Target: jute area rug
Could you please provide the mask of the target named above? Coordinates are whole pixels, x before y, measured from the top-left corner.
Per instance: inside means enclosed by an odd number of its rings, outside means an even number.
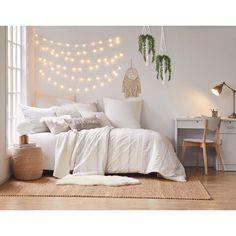
[[[0,186],[0,197],[8,196],[20,197],[24,197],[28,196],[33,197],[94,197],[117,198],[133,198],[156,199],[175,199],[198,200],[209,200],[211,198],[202,183],[195,177],[188,178],[188,182],[175,182],[162,179],[155,177],[145,177],[134,177],[140,180],[141,184],[137,185],[122,186],[118,187],[104,186],[89,186],[67,185],[56,185],[56,179],[52,177],[42,177],[41,179],[32,181],[20,181],[12,179]]]

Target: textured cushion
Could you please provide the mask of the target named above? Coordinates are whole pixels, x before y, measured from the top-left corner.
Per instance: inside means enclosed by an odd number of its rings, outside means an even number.
[[[103,98],[105,114],[111,122],[114,127],[123,128],[141,128],[140,121],[142,105],[142,101],[141,99],[129,100],[119,100],[108,98]]]
[[[70,128],[68,124],[65,120],[66,119],[71,119],[71,116],[67,115],[68,116],[54,117],[42,117],[40,121],[45,123],[49,129],[52,134],[59,134],[57,133],[65,132],[69,131]]]
[[[68,104],[62,105],[62,107],[68,110],[72,110],[80,112],[80,111],[84,111],[97,112],[97,107],[96,103],[92,102],[90,103],[78,103]]]
[[[48,127],[43,123],[40,122],[40,119],[44,117],[55,117],[56,115],[52,108],[40,108],[32,107],[24,105],[19,105],[22,112],[26,120],[27,120],[32,124],[32,128],[31,133],[49,132],[47,131],[49,131]]]
[[[111,127],[112,125],[107,116],[102,112],[93,112],[81,111],[80,113],[82,117],[86,118],[89,117],[93,117],[95,116],[100,120],[101,126],[106,127],[104,126],[109,126]]]
[[[92,129],[101,127],[101,124],[99,119],[95,116],[94,117],[84,118],[79,118],[65,119],[65,120],[69,125],[69,127],[73,130],[77,130],[79,131],[83,129]]]

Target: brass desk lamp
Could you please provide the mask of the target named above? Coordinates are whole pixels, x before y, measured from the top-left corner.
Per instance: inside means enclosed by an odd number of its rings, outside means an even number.
[[[224,85],[230,89],[233,93],[233,113],[227,117],[230,118],[236,119],[235,106],[235,96],[236,90],[232,88],[224,82],[220,84],[215,86],[212,90],[212,93],[216,95],[217,96],[219,96],[221,93]]]

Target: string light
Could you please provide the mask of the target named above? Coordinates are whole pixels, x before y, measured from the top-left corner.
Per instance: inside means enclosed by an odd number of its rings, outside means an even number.
[[[79,77],[77,73],[85,70],[92,71],[101,68],[101,66],[109,66],[115,63],[125,55],[121,52],[118,52],[110,57],[91,58],[92,60],[88,59],[87,55],[90,53],[98,54],[106,49],[113,48],[121,42],[119,37],[110,38],[106,40],[101,40],[88,43],[79,44],[63,43],[52,40],[45,38],[39,37],[36,33],[34,37],[38,39],[34,43],[39,46],[40,51],[42,51],[41,55],[47,55],[55,58],[59,58],[63,60],[67,63],[73,63],[73,65],[69,64],[68,67],[68,72],[66,66],[58,64],[58,62],[49,60],[41,56],[38,59],[42,66],[47,67],[49,71],[51,71],[57,75],[53,79],[50,77],[46,77],[47,81],[61,89],[65,89],[65,91],[72,92],[78,92],[82,91],[86,92],[96,90],[98,86],[103,87],[107,83],[112,82],[114,78],[118,76],[118,71],[122,70],[120,66],[112,69],[113,71],[93,78],[91,77]],[[72,81],[77,80],[75,81],[84,82],[85,88],[79,88],[81,87],[74,88],[71,84],[71,87],[66,87],[61,80],[68,79]],[[43,70],[39,70],[40,75],[43,79],[46,75]],[[60,48],[56,46],[62,46],[68,48]],[[84,65],[79,66],[80,63]],[[80,57],[80,60],[76,58]]]

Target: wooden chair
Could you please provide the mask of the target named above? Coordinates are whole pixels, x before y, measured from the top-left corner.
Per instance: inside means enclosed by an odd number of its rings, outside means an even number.
[[[184,157],[187,147],[197,147],[202,148],[203,154],[204,167],[205,171],[205,175],[208,175],[208,165],[206,147],[211,147],[215,148],[216,152],[216,157],[217,159],[221,165],[222,171],[224,171],[224,165],[222,157],[220,153],[220,144],[219,133],[221,121],[219,117],[210,117],[202,116],[202,118],[204,125],[203,135],[202,139],[184,139],[182,145],[182,155],[181,159],[183,164],[184,158]],[[207,139],[207,132],[208,130],[216,132],[215,133],[214,139]],[[199,152],[197,152],[197,166],[199,162]]]

